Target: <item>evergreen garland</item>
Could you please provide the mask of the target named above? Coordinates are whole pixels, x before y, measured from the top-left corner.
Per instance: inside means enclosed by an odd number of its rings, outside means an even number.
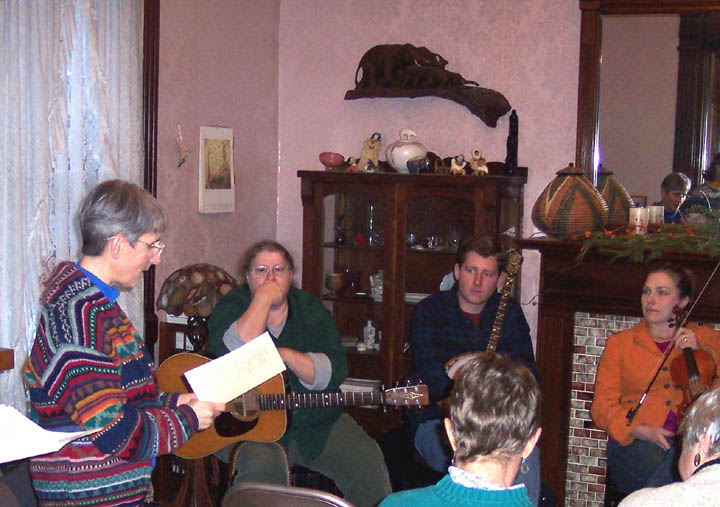
[[[591,250],[610,256],[610,262],[624,258],[634,263],[643,263],[663,257],[663,251],[672,251],[687,252],[707,255],[711,257],[720,258],[720,211],[705,211],[691,223],[679,224],[665,224],[661,226],[659,231],[646,234],[632,234],[632,227],[627,225],[611,230],[605,230],[601,232],[594,232],[587,231],[584,236],[576,234],[565,238],[575,241],[582,240],[584,243],[577,257],[579,261]]]

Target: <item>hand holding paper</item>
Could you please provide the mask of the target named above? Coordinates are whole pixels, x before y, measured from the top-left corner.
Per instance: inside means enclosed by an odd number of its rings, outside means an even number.
[[[185,377],[199,400],[226,403],[245,393],[285,370],[285,365],[276,348],[269,333],[266,332],[239,348],[214,360],[185,372]]]

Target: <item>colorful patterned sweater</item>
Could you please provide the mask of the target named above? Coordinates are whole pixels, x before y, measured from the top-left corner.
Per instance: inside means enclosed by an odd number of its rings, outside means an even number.
[[[154,457],[176,451],[198,428],[198,421],[192,409],[186,405],[177,406],[178,394],[158,393],[153,363],[141,338],[117,302],[111,300],[73,263],[61,263],[50,278],[41,299],[42,307],[35,340],[25,367],[25,375],[29,390],[31,404],[29,416],[42,427],[55,431],[76,431],[86,429],[101,429],[96,433],[70,443],[57,452],[33,458],[30,463],[31,476],[40,505],[99,505],[104,506],[141,505],[148,492]]]

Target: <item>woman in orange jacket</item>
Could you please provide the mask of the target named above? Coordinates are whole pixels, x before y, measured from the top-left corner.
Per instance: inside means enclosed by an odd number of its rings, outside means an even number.
[[[691,324],[674,331],[674,309],[686,307],[692,296],[692,282],[687,272],[679,266],[666,264],[651,271],[646,277],[641,296],[643,319],[631,329],[623,331],[609,338],[598,367],[591,415],[596,426],[606,431],[609,436],[607,451],[608,472],[619,489],[628,493],[644,487],[655,487],[668,484],[678,479],[675,464],[675,434],[679,424],[676,407],[682,400],[682,392],[675,388],[669,369],[670,362],[681,353],[681,348],[703,349],[710,353],[716,365],[720,363],[720,333],[708,328]],[[626,415],[635,406],[647,387],[665,351],[674,338],[676,345],[655,380],[642,406],[629,424]]]

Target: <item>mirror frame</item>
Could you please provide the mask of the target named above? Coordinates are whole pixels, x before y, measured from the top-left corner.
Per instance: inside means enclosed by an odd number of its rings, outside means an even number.
[[[597,179],[594,163],[594,154],[598,143],[599,111],[600,64],[602,35],[602,14],[626,15],[667,14],[697,14],[715,12],[720,12],[720,0],[578,0],[581,11],[580,55],[579,68],[578,103],[576,154],[576,167],[582,167],[587,177],[595,184]],[[697,164],[694,169],[697,173]]]

